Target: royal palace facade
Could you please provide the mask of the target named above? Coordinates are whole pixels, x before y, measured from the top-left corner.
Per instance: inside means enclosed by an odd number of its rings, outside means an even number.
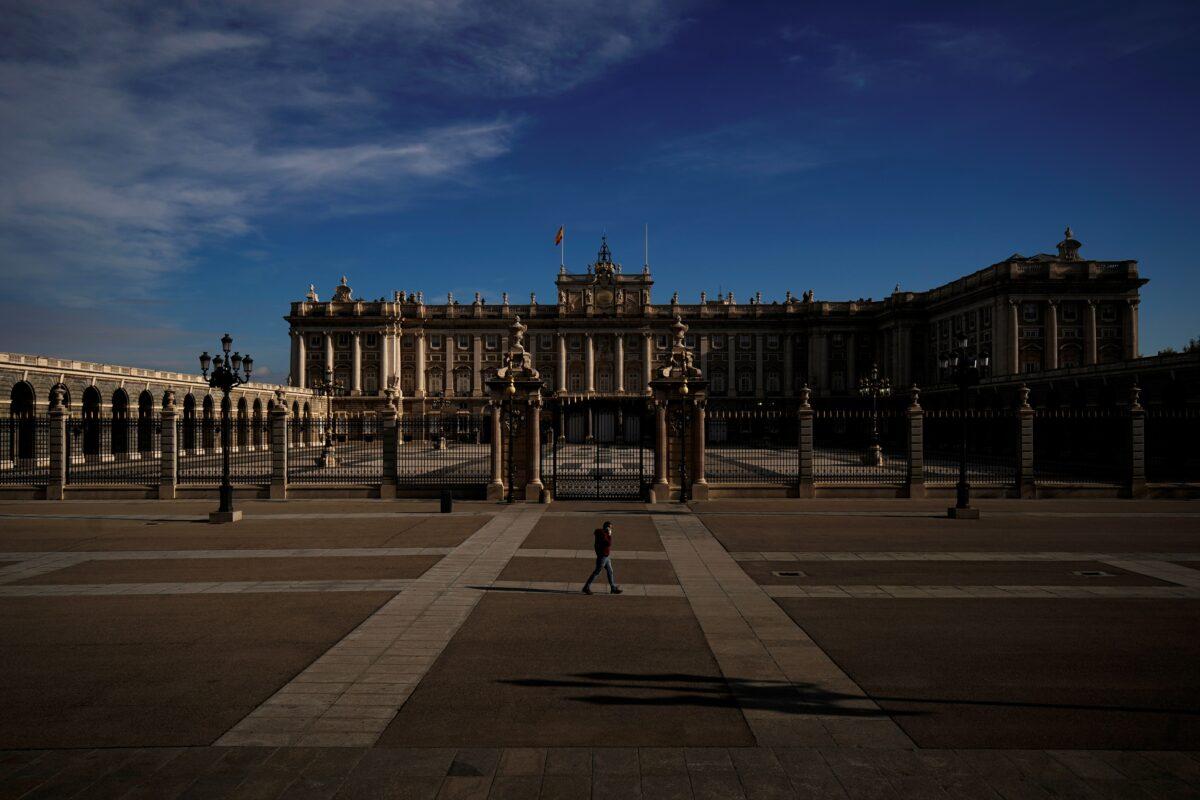
[[[873,364],[897,386],[935,386],[945,381],[937,360],[964,335],[971,350],[989,354],[993,376],[1039,373],[1070,367],[1113,363],[1138,358],[1138,291],[1144,283],[1135,260],[1092,260],[1081,257],[1081,244],[1068,229],[1055,254],[1015,255],[923,293],[896,289],[888,298],[832,301],[815,298],[811,290],[767,301],[760,292],[744,301],[729,293],[688,304],[674,292],[668,302],[655,302],[649,265],[625,272],[604,241],[594,262],[581,274],[560,269],[552,302],[513,303],[506,292],[497,304],[476,295],[472,302],[428,302],[422,291],[400,291],[380,300],[357,299],[344,277],[329,300],[322,301],[313,287],[287,314],[291,337],[290,384],[311,388],[331,373],[345,388],[347,406],[380,404],[386,389],[393,389],[408,410],[435,400],[465,409],[484,403],[487,379],[501,366],[511,322],[517,316],[528,326],[527,345],[548,390],[569,398],[617,399],[647,394],[652,373],[670,356],[670,325],[678,316],[689,326],[687,339],[708,382],[712,400],[792,398],[806,384],[817,398],[850,394]]]

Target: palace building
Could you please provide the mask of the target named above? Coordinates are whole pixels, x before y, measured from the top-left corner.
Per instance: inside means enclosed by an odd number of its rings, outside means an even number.
[[[366,409],[391,387],[407,406],[434,398],[467,409],[485,401],[487,379],[501,365],[511,321],[518,316],[528,326],[527,345],[548,389],[560,396],[605,399],[646,395],[653,368],[666,362],[670,352],[670,324],[679,316],[688,326],[688,341],[708,382],[712,400],[792,398],[806,383],[817,398],[850,394],[873,364],[897,386],[935,386],[943,381],[937,359],[964,335],[972,349],[989,354],[994,377],[1137,359],[1139,289],[1144,283],[1135,260],[1092,260],[1081,257],[1081,244],[1068,228],[1055,254],[1014,255],[926,292],[896,290],[884,299],[823,300],[806,291],[777,298],[698,295],[698,302],[684,302],[675,291],[667,302],[656,301],[649,264],[626,272],[603,240],[595,260],[582,274],[561,269],[556,279],[557,296],[543,303],[531,292],[528,303],[513,303],[505,292],[497,304],[477,295],[468,303],[449,296],[443,304],[430,302],[422,291],[396,291],[391,298],[368,300],[355,297],[344,276],[329,300],[321,301],[314,288],[290,308],[291,385],[310,388],[331,372]]]

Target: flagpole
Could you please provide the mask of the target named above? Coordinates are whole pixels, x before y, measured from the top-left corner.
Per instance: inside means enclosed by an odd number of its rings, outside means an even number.
[[[560,244],[560,268],[565,268],[565,223],[562,227],[563,233],[562,240]]]

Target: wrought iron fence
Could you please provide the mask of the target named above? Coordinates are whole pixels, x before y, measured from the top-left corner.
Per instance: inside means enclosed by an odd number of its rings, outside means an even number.
[[[132,418],[120,416],[108,417],[86,416],[67,420],[67,455],[66,478],[68,484],[84,485],[93,484],[125,484],[158,485],[161,480],[162,463],[161,444],[162,423],[159,417],[146,417]]]
[[[49,419],[45,417],[25,416],[0,417],[0,436],[3,440],[0,455],[0,485],[45,485],[49,483],[50,475]]]
[[[899,410],[882,408],[874,417],[870,409],[831,409],[815,410],[813,420],[814,458],[814,484],[866,486],[900,486],[906,484],[908,472],[907,415]],[[878,424],[878,450],[874,445],[873,427]]]
[[[1123,409],[1109,408],[1085,409],[1068,408],[1062,409],[1038,410],[1034,418],[1034,447],[1033,468],[1035,481],[1045,484],[1073,484],[1116,485],[1124,483],[1129,473],[1130,422],[1128,414]]]
[[[297,444],[288,451],[288,482],[299,484],[311,483],[322,484],[381,484],[383,476],[383,446],[384,434],[380,418],[373,415],[359,416],[336,416],[332,420],[305,418],[289,420],[289,442]]]
[[[926,486],[954,486],[958,480],[961,437],[965,426],[967,447],[966,468],[968,482],[975,486],[1003,487],[1015,485],[1017,477],[1019,438],[1018,418],[1012,410],[968,409],[964,415],[958,410],[934,410],[925,412],[923,424],[924,472]]]
[[[798,420],[794,411],[774,409],[715,409],[706,416],[705,479],[711,483],[794,485],[799,481],[799,459]]]
[[[455,414],[451,415],[407,416],[398,420],[399,444],[397,448],[396,479],[398,488],[444,486],[453,489],[469,489],[485,486],[490,478],[490,447],[484,418],[479,415]]]
[[[1200,482],[1200,449],[1196,444],[1200,439],[1200,408],[1148,408],[1145,415],[1145,449],[1146,479],[1151,482],[1168,483]]]
[[[215,485],[220,483],[222,474],[221,423],[219,418],[187,418],[180,422],[178,460],[178,483],[183,484]],[[243,425],[235,418],[231,420],[233,445],[229,453],[231,483],[257,485],[270,483],[271,475],[271,458],[269,444],[269,422],[261,418],[246,417]]]

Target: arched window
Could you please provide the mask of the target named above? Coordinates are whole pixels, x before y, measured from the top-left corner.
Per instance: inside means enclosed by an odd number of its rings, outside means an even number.
[[[432,394],[445,393],[445,388],[444,374],[441,368],[432,368],[427,371],[427,392]]]
[[[739,394],[751,394],[754,390],[754,386],[753,377],[747,372],[741,372],[738,376],[737,390]]]
[[[196,445],[196,408],[195,397],[190,393],[184,397],[183,404],[182,437],[182,450],[189,452],[195,449]]]
[[[247,398],[244,395],[239,398],[237,405],[237,414],[235,430],[236,432],[236,437],[234,444],[236,448],[243,448],[249,446],[249,426]]]
[[[781,390],[781,382],[780,373],[772,371],[767,373],[765,379],[765,388],[768,393],[779,393]]]
[[[724,394],[727,388],[726,383],[726,377],[724,372],[719,370],[713,370],[711,378],[711,387],[714,394]]]
[[[362,390],[364,395],[376,395],[379,389],[378,373],[374,367],[368,367],[364,369]]]
[[[472,392],[472,376],[469,368],[461,368],[455,372],[455,394],[459,396],[469,396]]]
[[[625,369],[624,384],[623,388],[627,392],[636,392],[641,391],[645,388],[642,384],[642,378],[641,371],[635,367]]]
[[[123,456],[129,453],[129,398],[125,390],[119,388],[112,394],[112,412],[110,436],[110,451],[115,456]]]
[[[214,408],[214,401],[212,395],[206,395],[203,401],[202,408],[201,431],[201,447],[205,450],[211,452],[215,447],[215,431]]]
[[[153,440],[153,395],[147,390],[140,393],[138,403],[137,432],[137,449],[139,453],[145,454],[154,451]]]
[[[97,456],[101,453],[101,424],[100,419],[102,399],[100,392],[93,386],[88,386],[84,391],[82,397],[82,444],[84,457]]]
[[[11,461],[31,460],[36,457],[36,438],[37,430],[34,416],[35,396],[32,385],[25,381],[21,381],[13,386],[10,395],[10,416],[15,419],[14,427],[9,427],[6,458]]]
[[[252,429],[251,442],[256,447],[267,447],[267,429],[263,422],[263,407],[261,398],[256,398],[253,403],[252,410]]]

